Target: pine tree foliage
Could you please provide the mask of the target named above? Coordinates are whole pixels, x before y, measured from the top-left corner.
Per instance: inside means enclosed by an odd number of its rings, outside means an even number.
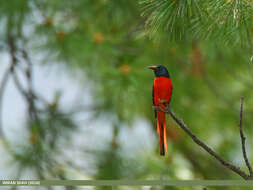
[[[252,45],[252,20],[253,10],[252,1],[244,0],[217,0],[213,1],[191,0],[176,0],[172,1],[162,0],[144,0],[140,2],[143,6],[143,14],[147,19],[146,25],[149,32],[153,35],[158,30],[164,30],[168,32],[168,36],[172,39],[177,39],[181,40],[189,38],[194,39],[208,39],[220,41],[221,40],[227,44],[250,46]]]

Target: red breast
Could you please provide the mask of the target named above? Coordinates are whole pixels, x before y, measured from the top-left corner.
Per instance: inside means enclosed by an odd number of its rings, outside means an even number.
[[[159,102],[160,104],[163,103],[168,104],[170,101],[171,96],[173,87],[170,78],[160,76],[162,77],[156,77],[154,80],[154,102],[156,106],[159,106]]]

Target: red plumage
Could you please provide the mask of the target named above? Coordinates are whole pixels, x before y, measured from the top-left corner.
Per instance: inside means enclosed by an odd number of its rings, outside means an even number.
[[[153,85],[153,105],[158,107],[161,109],[165,109],[168,104],[170,103],[172,92],[173,86],[171,81],[170,78],[161,76],[157,76],[159,77],[155,77]],[[155,113],[157,120],[157,131],[160,136],[160,153],[161,155],[165,155],[165,149],[167,153],[167,148],[166,129],[165,113],[163,112],[155,111]]]

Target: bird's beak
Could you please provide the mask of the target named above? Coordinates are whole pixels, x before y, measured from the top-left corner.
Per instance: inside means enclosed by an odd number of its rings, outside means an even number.
[[[156,70],[157,68],[157,66],[148,66],[149,69]]]

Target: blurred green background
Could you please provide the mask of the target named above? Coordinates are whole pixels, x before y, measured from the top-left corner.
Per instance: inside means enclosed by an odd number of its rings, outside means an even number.
[[[39,179],[189,179],[242,179],[220,164],[193,142],[177,125],[171,118],[167,115],[168,153],[164,158],[159,155],[158,137],[156,133],[154,116],[152,108],[152,84],[154,76],[147,66],[161,64],[168,68],[174,87],[171,108],[189,127],[198,137],[209,145],[225,159],[239,166],[247,172],[242,156],[238,125],[239,119],[240,96],[245,97],[243,122],[249,160],[253,158],[252,150],[253,144],[252,140],[253,86],[253,70],[251,38],[253,34],[252,21],[252,2],[244,0],[218,0],[214,1],[182,0],[169,1],[159,0],[75,0],[71,1],[67,0],[11,0],[0,2],[0,41],[1,69],[0,106],[3,111],[3,103],[11,116],[13,107],[9,107],[5,102],[6,83],[12,83],[25,102],[25,122],[17,124],[21,128],[14,133],[9,130],[10,126],[1,124],[1,146],[4,153],[1,157],[6,157],[7,163],[15,167],[10,172],[7,167],[0,169],[2,178]],[[72,82],[64,87],[71,93],[71,85],[77,85],[88,98],[75,97],[75,105],[63,101],[64,92],[56,91],[54,97],[48,100],[45,95],[40,94],[40,84],[33,85],[36,74],[44,67],[55,77],[53,81],[57,87],[57,73],[61,69]],[[166,189],[202,189],[199,187],[170,187]],[[240,189],[239,187],[229,188],[222,189]],[[221,189],[213,187],[209,189]]]

